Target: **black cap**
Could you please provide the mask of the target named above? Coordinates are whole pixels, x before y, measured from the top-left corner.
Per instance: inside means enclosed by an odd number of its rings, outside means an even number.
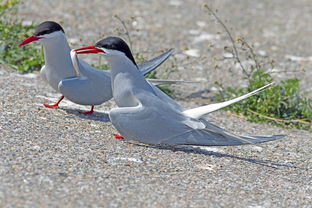
[[[116,50],[123,52],[136,66],[136,63],[134,59],[130,49],[126,42],[120,38],[118,37],[108,37],[106,38],[101,40],[96,43],[95,47],[100,48],[102,48]]]
[[[37,27],[34,34],[36,36],[38,36],[53,33],[51,32],[62,31],[64,33],[65,33],[63,29],[58,23],[51,21],[46,21],[44,22],[37,26]]]

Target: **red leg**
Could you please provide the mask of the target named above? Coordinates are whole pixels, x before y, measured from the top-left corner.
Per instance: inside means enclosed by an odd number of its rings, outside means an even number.
[[[120,140],[124,139],[124,137],[120,135],[116,134],[114,134],[112,135],[116,138],[114,139],[120,139]]]
[[[87,112],[79,112],[82,114],[89,115],[93,114],[94,110],[94,106],[91,106],[91,110]]]
[[[50,108],[58,108],[59,103],[64,99],[64,96],[60,96],[62,97],[54,104],[50,105],[48,104],[44,104],[45,107]]]

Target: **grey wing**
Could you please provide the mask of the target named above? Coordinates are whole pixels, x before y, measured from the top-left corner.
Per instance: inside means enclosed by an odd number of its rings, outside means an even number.
[[[184,110],[180,105],[176,103],[176,101],[174,100],[165,93],[162,91],[157,87],[152,84],[149,85],[152,87],[152,88],[154,92],[157,96],[160,99],[166,103],[172,108],[176,110],[182,111]]]
[[[79,70],[80,76],[71,78],[68,78],[61,81],[58,86],[61,93],[68,99],[75,103],[83,105],[98,105],[112,98],[111,79],[110,73],[106,71],[96,69],[85,62],[79,59]]]
[[[174,51],[174,49],[169,49],[169,50],[162,54],[148,61],[138,64],[138,67],[140,71],[141,71],[143,75],[145,75],[150,72],[157,68],[159,66],[170,57],[170,56]]]
[[[179,110],[171,106],[165,101],[159,99],[159,96],[152,95],[145,92],[140,92],[135,94],[138,101],[139,105],[134,107],[128,107],[116,109],[111,111],[110,116],[112,122],[119,132],[128,139],[134,139],[149,144],[187,145],[218,146],[227,146],[248,144],[266,142],[282,138],[282,135],[267,137],[263,136],[242,136],[231,133],[205,120],[201,119],[200,120],[187,117]]]
[[[101,70],[94,67],[90,65],[86,62],[80,59],[78,59],[79,63],[79,73],[82,74],[82,75],[92,79],[97,79],[98,76],[100,76],[100,78],[106,78],[102,81],[108,81],[106,80],[111,79],[110,71],[108,70]]]
[[[199,128],[197,129],[189,126],[188,130],[177,136],[162,141],[163,144],[176,145],[190,145],[211,146],[229,146],[242,145],[260,143],[281,139],[286,135],[261,136],[256,136],[238,135],[234,134],[211,123],[203,119],[199,120],[195,120],[202,122],[205,126],[205,128]]]
[[[152,84],[157,86],[160,85],[176,84],[191,84],[200,83],[195,81],[191,81],[175,80],[170,80],[154,79],[145,79]]]
[[[109,87],[105,89],[105,83],[99,85],[95,85],[95,84],[89,81],[91,80],[85,77],[75,77],[73,78],[68,78],[61,81],[58,86],[60,91],[66,98],[75,103],[83,105],[99,105],[106,101],[111,99],[112,95],[111,88]]]

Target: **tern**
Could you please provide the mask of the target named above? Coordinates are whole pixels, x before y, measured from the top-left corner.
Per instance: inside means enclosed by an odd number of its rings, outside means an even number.
[[[79,72],[73,65],[70,53],[71,49],[67,41],[64,30],[58,23],[51,21],[46,21],[38,25],[33,35],[24,40],[19,46],[23,46],[32,42],[37,41],[43,44],[44,51],[45,65],[41,68],[40,73],[41,76],[53,89],[62,94],[61,98],[54,105],[44,104],[45,107],[52,108],[57,108],[59,104],[65,97],[75,103],[83,105],[91,105],[91,111],[83,113],[86,114],[93,114],[94,105],[99,105],[111,99],[112,98],[111,79],[111,75],[109,71],[100,70],[91,66],[82,60],[76,60],[79,64]],[[173,52],[175,50],[171,49],[157,57],[138,65],[140,72],[144,75],[153,70],[163,63]],[[178,83],[181,81],[159,80],[148,80],[154,84],[165,84]]]
[[[186,110],[165,94],[160,92],[155,86],[149,84],[140,72],[136,63],[126,42],[117,37],[109,37],[99,41],[94,45],[81,48],[75,50],[77,54],[88,53],[98,53],[104,55],[110,67],[112,78],[112,87],[114,99],[118,107],[110,110],[109,115],[111,121],[114,126],[126,140],[136,140],[143,143],[150,144],[179,145],[227,146],[260,143],[280,139],[285,135],[263,136],[259,136],[237,135],[215,125],[204,119],[203,116],[207,114],[220,109],[256,94],[271,85],[271,83],[247,94],[226,102],[208,105],[192,109]]]

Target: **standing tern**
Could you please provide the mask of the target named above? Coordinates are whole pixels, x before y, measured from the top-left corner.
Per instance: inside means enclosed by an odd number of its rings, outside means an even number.
[[[118,107],[110,110],[109,115],[111,121],[114,126],[125,139],[136,140],[143,143],[152,144],[181,145],[227,146],[260,143],[275,140],[284,137],[284,135],[264,136],[254,136],[236,135],[213,124],[201,118],[207,114],[249,97],[257,93],[271,85],[267,85],[252,92],[235,99],[222,103],[209,105],[193,109],[185,110],[173,100],[164,94],[159,94],[157,88],[146,81],[138,69],[128,46],[123,40],[117,37],[109,37],[99,41],[94,45],[74,50],[79,54],[84,53],[99,53],[104,55],[111,67],[113,96],[116,102]]]
[[[52,108],[57,108],[59,104],[65,97],[75,103],[83,105],[91,105],[91,111],[83,113],[86,114],[92,114],[93,112],[94,105],[99,105],[112,98],[111,79],[111,75],[109,71],[100,70],[93,67],[81,60],[76,60],[79,64],[79,71],[77,71],[73,65],[70,54],[71,50],[67,41],[64,30],[58,23],[51,21],[46,21],[37,26],[34,34],[23,41],[19,46],[25,45],[35,41],[43,43],[44,51],[45,65],[41,68],[40,73],[42,77],[53,89],[62,94],[61,98],[54,105],[44,104],[45,107]],[[140,72],[144,75],[158,67],[160,65],[173,53],[173,49],[171,49],[157,57],[138,65]],[[180,81],[175,81],[150,80],[152,84],[176,83]]]

